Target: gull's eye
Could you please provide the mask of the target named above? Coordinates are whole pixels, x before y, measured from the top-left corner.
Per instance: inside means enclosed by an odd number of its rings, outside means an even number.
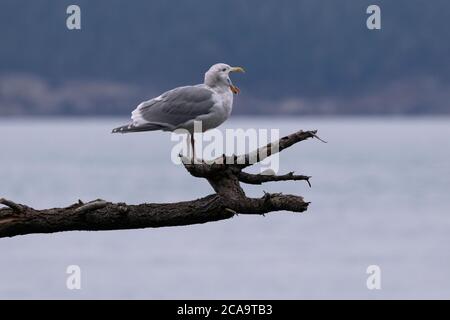
[[[224,72],[228,69],[224,68],[223,67],[222,72]]]

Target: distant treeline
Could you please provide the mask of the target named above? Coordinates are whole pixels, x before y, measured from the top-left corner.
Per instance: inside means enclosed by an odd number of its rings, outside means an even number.
[[[249,113],[270,113],[276,110],[288,113],[364,114],[379,113],[449,113],[450,49],[448,19],[450,11],[450,1],[392,0],[375,1],[359,0],[284,0],[279,1],[249,0],[208,1],[202,0],[181,1],[113,0],[76,0],[81,9],[82,29],[69,31],[66,27],[66,8],[75,1],[59,0],[1,0],[0,5],[0,114],[112,114],[129,112],[132,105],[159,92],[176,86],[201,82],[205,71],[212,63],[221,62],[244,66],[248,72],[233,79],[242,90],[241,102],[247,105],[238,112]],[[366,29],[366,7],[375,3],[381,7],[382,30]]]

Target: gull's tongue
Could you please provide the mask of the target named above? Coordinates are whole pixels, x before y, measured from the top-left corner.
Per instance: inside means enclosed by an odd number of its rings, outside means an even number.
[[[236,86],[235,86],[232,84],[230,84],[230,88],[233,93],[236,94],[240,93],[240,89]]]

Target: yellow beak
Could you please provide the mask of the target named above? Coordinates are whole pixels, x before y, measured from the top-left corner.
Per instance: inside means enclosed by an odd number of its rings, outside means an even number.
[[[232,67],[230,70],[230,72],[236,72],[245,73],[245,70],[241,67]]]

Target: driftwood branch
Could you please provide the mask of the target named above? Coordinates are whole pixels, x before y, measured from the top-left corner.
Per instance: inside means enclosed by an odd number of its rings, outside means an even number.
[[[7,207],[0,209],[0,238],[21,235],[39,233],[49,233],[76,230],[115,230],[190,225],[228,219],[238,214],[252,214],[263,215],[270,212],[280,211],[303,212],[307,210],[309,203],[304,201],[303,197],[278,193],[266,193],[260,198],[248,198],[239,183],[256,184],[277,181],[293,181],[304,180],[309,184],[310,176],[296,175],[292,172],[282,175],[250,174],[241,170],[308,138],[318,138],[315,131],[298,131],[279,140],[262,147],[250,153],[239,156],[220,157],[210,162],[192,163],[188,161],[183,161],[185,167],[190,174],[196,177],[205,178],[211,185],[216,193],[196,200],[174,203],[129,205],[124,203],[112,203],[100,199],[86,203],[80,201],[68,207],[39,210],[1,198],[0,204]]]
[[[4,199],[6,198],[1,198],[0,200],[0,204],[2,204],[12,209],[14,212],[19,213],[23,212],[25,207],[22,205],[17,204],[14,202],[10,200]]]
[[[271,175],[255,174],[251,174],[241,171],[238,176],[239,181],[249,184],[254,184],[259,185],[266,182],[287,181],[297,181],[302,180],[307,182],[311,188],[310,176],[300,175],[295,175],[293,171],[284,175]]]

